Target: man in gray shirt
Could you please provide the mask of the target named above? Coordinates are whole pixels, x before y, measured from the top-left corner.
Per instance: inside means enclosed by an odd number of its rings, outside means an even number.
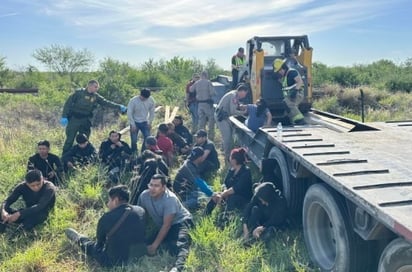
[[[128,104],[127,111],[128,120],[130,124],[131,148],[132,152],[136,152],[137,148],[138,132],[141,131],[143,135],[143,139],[147,138],[150,134],[151,126],[154,119],[155,109],[155,102],[151,95],[151,91],[145,88],[140,91],[140,96],[135,96],[130,100]],[[142,152],[144,150],[145,144],[143,140],[142,147]]]
[[[188,210],[183,205],[174,193],[167,189],[165,176],[160,174],[155,174],[150,181],[147,189],[139,196],[138,205],[144,208],[159,229],[153,241],[149,241],[147,248],[148,255],[154,255],[161,244],[167,248],[171,254],[177,256],[177,259],[174,266],[170,271],[182,271],[184,267],[189,251],[191,240],[189,234],[189,230],[193,225],[192,216]]]

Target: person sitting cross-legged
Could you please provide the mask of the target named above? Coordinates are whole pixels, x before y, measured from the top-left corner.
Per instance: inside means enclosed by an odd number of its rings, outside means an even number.
[[[141,207],[128,204],[130,194],[126,185],[118,185],[111,188],[108,193],[109,197],[107,204],[109,211],[104,214],[98,221],[96,236],[97,241],[93,241],[87,237],[78,233],[77,231],[71,228],[66,229],[65,232],[69,240],[79,245],[82,250],[89,256],[97,260],[100,265],[106,267],[110,267],[124,265],[133,257],[141,257],[146,253],[145,242],[144,244],[145,234],[145,210]]]

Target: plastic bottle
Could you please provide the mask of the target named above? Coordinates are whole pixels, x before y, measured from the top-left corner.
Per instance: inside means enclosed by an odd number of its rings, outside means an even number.
[[[282,142],[283,139],[282,138],[283,129],[282,124],[280,121],[277,126],[277,140],[280,142]]]

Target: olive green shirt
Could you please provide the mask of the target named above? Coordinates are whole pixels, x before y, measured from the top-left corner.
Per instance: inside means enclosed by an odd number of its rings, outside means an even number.
[[[93,115],[93,111],[98,106],[96,105],[107,106],[113,108],[120,109],[120,104],[115,103],[105,99],[105,98],[97,93],[90,93],[85,89],[81,89],[75,91],[67,100],[64,105],[62,116],[64,118],[76,117],[77,118],[91,118]]]

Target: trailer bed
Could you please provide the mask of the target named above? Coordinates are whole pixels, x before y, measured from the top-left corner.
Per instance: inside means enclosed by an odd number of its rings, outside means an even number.
[[[343,130],[324,125],[308,125],[283,128],[283,141],[279,142],[276,137],[277,133],[276,128],[261,128],[255,135],[248,132],[243,133],[245,139],[250,136],[248,146],[253,149],[254,145],[261,145],[265,138],[291,156],[312,173],[317,176],[389,228],[412,242],[412,218],[411,214],[412,200],[412,121],[403,122],[383,122],[366,124],[375,130],[350,132],[353,127],[350,123]],[[252,158],[259,167],[262,158],[258,158],[255,151]],[[237,127],[242,125],[235,122]]]

